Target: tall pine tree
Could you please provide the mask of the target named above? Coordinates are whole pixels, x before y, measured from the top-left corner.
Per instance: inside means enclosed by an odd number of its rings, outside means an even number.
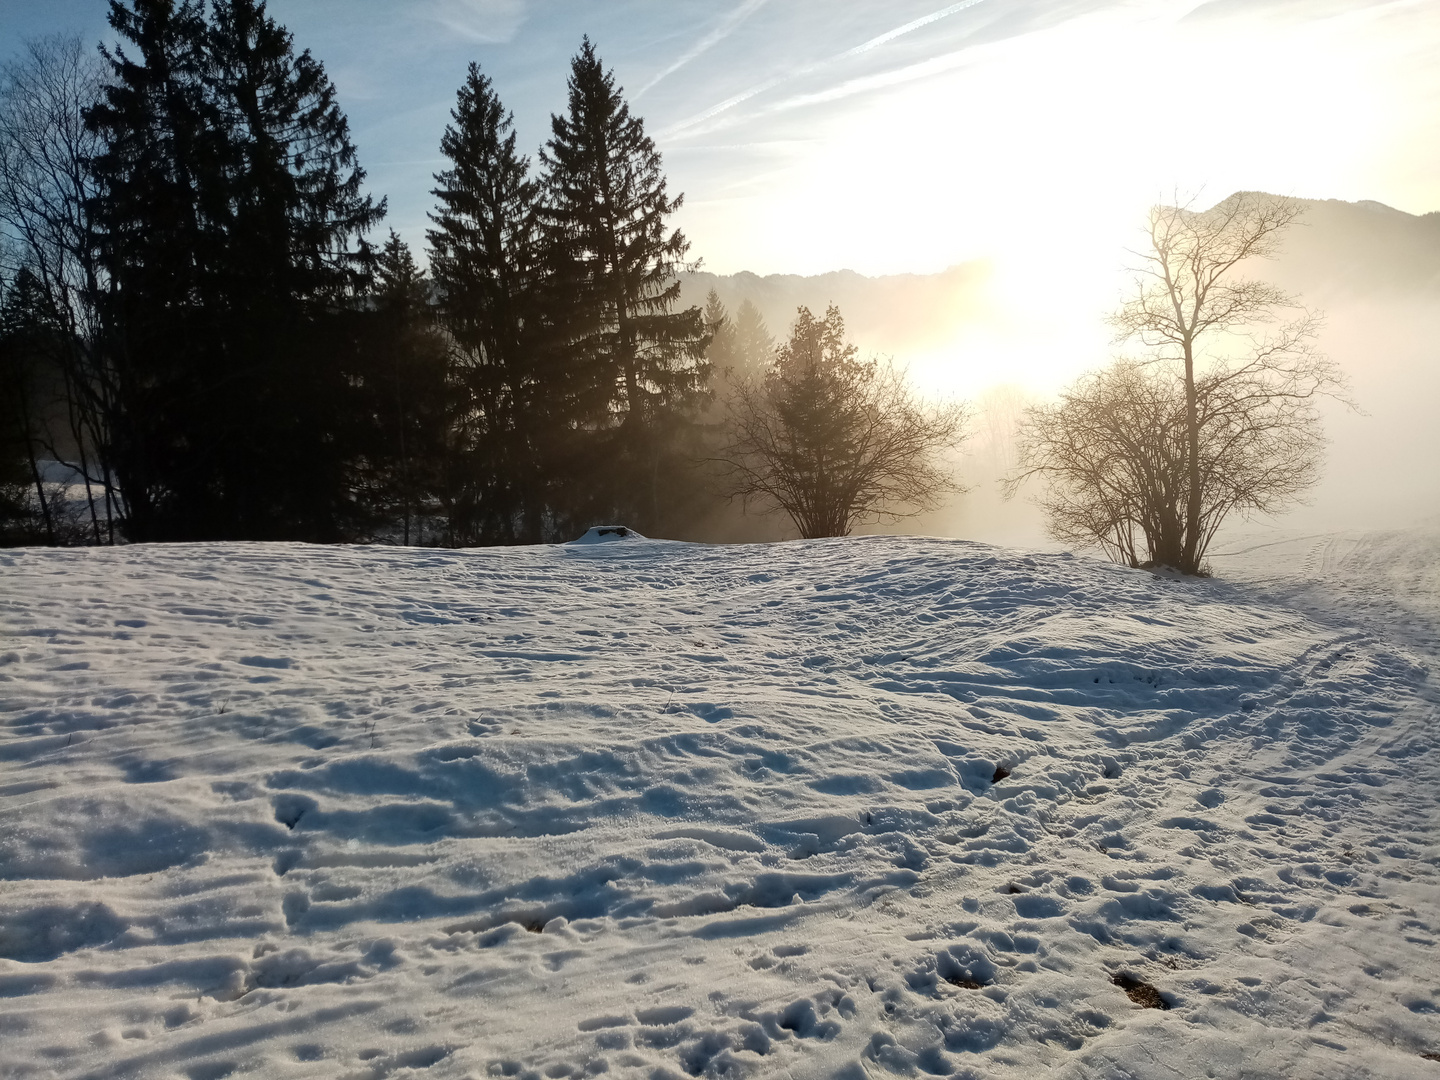
[[[585,515],[624,515],[640,528],[664,530],[676,519],[672,495],[688,485],[685,463],[693,433],[691,418],[704,393],[709,371],[703,357],[708,334],[699,308],[676,312],[688,243],[679,229],[670,231],[667,220],[681,205],[682,197],[669,197],[660,155],[586,37],[571,66],[567,114],[552,116],[552,136],[541,155],[544,172],[544,225],[558,289],[569,299],[563,324],[572,380],[588,388],[598,406],[581,425],[589,436],[582,458],[572,459],[571,513],[583,524]]]
[[[449,349],[434,317],[429,277],[417,264],[406,243],[393,230],[375,258],[374,282],[366,309],[346,313],[360,342],[360,361],[348,375],[352,392],[344,420],[344,443],[351,450],[349,487],[359,512],[355,537],[411,545],[437,544],[445,539],[441,509],[443,472],[448,455],[449,393]]]
[[[435,176],[437,208],[427,235],[440,321],[454,344],[455,446],[447,489],[452,544],[536,542],[546,537],[547,460],[563,429],[567,392],[562,373],[545,362],[553,353],[545,316],[543,267],[536,220],[538,185],[530,177],[530,160],[517,152],[512,116],[504,108],[489,79],[472,62],[442,138],[441,151],[453,164]]]
[[[129,46],[103,50],[111,75],[102,100],[86,117],[106,147],[91,163],[98,189],[91,210],[107,287],[100,309],[113,385],[109,457],[123,490],[127,531],[134,540],[158,539],[170,532],[164,519],[181,495],[194,464],[197,412],[205,384],[214,378],[204,361],[205,342],[214,336],[203,305],[214,255],[223,248],[213,217],[224,201],[206,180],[220,171],[219,115],[205,89],[207,30],[202,7],[191,0],[136,0],[133,9],[112,0],[109,17],[112,28]]]
[[[351,535],[363,520],[351,497],[348,466],[355,447],[344,436],[357,403],[352,398],[356,343],[339,312],[369,285],[368,262],[354,242],[378,222],[385,211],[362,191],[364,176],[333,86],[321,65],[308,51],[296,53],[291,35],[267,15],[264,0],[213,0],[209,39],[211,88],[226,120],[227,249],[220,297],[227,332],[223,341],[231,369],[249,377],[241,393],[227,395],[231,434],[253,436],[228,443],[226,504],[220,507],[224,527],[250,536],[335,540]]]
[[[209,21],[191,0],[111,0],[111,26],[134,51],[114,50],[105,101],[89,118],[109,147],[94,163],[100,191],[94,210],[111,289],[104,308],[108,338],[117,355],[123,423],[114,455],[130,512],[132,539],[284,538],[343,539],[353,522],[344,433],[357,346],[352,321],[338,316],[367,280],[361,237],[384,213],[361,189],[363,176],[331,83],[310,53],[295,53],[291,36],[268,16],[262,0],[216,0]]]

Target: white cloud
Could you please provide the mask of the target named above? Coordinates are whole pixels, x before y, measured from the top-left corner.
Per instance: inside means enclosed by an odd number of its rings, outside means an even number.
[[[909,22],[875,37],[841,54],[837,59],[842,59],[862,54],[902,36],[980,3],[983,0],[962,0],[945,8],[913,20]]]

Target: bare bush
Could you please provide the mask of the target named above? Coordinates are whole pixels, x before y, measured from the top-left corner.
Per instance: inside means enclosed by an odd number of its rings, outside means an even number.
[[[97,246],[87,207],[96,190],[88,165],[100,148],[100,139],[85,125],[84,114],[100,97],[101,69],[97,58],[76,35],[59,35],[28,42],[23,52],[0,69],[0,267],[13,283],[26,279],[33,294],[28,302],[31,361],[41,363],[56,391],[49,400],[33,402],[38,416],[26,438],[76,474],[85,493],[91,542],[114,541],[113,525],[121,515],[121,501],[104,452],[109,441],[115,374],[98,351],[97,297],[106,285],[97,264]],[[35,487],[40,506],[47,504],[43,487]]]

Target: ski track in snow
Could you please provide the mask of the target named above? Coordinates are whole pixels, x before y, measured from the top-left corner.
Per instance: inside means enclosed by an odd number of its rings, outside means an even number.
[[[0,553],[0,1077],[226,1077],[884,1077],[1440,1077],[1440,1015],[1437,699],[1427,675],[1440,646],[1440,535],[1417,533],[1302,538],[1214,559],[1222,580],[1180,580],[1062,555],[1023,554],[966,542],[882,537],[734,548],[646,542],[456,552],[231,544]],[[1168,1009],[1140,1007],[1112,979],[1124,974],[1154,985]]]

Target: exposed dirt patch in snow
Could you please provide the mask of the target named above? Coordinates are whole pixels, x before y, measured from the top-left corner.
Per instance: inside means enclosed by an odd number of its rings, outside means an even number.
[[[1115,975],[1111,978],[1112,983],[1124,991],[1131,1001],[1144,1008],[1152,1008],[1166,1010],[1170,1008],[1169,1003],[1165,1001],[1157,987],[1128,973],[1122,972]]]

